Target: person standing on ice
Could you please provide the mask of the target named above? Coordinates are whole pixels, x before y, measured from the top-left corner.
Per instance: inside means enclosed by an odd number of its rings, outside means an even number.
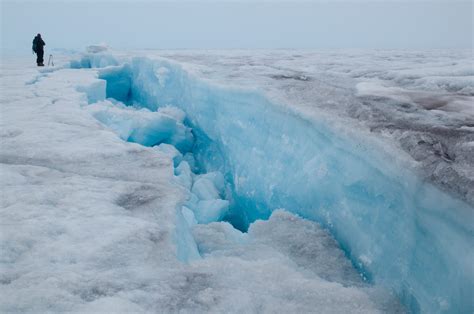
[[[44,66],[44,59],[43,61],[44,53],[44,49],[45,43],[41,37],[41,34],[38,33],[36,37],[33,40],[33,44],[32,48],[34,53],[36,53],[37,57],[37,65],[40,66]]]

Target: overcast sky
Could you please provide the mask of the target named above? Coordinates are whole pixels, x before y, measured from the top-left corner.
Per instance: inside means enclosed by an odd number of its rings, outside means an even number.
[[[432,48],[471,48],[473,39],[473,13],[472,2],[447,1],[365,1],[357,0],[335,1],[274,1],[270,0],[257,2],[248,0],[215,2],[206,0],[156,2],[151,0],[138,2],[105,0],[99,1],[1,1],[1,32],[2,54],[20,54],[31,53],[31,42],[35,34],[41,32],[48,48],[81,49],[90,44],[103,42],[116,49],[167,48],[401,48],[413,49]]]

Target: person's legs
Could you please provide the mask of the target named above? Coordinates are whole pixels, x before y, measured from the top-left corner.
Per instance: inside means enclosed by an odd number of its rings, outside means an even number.
[[[44,59],[43,61],[44,51],[38,51],[38,54],[37,63],[39,66],[43,66],[44,64],[43,65]]]

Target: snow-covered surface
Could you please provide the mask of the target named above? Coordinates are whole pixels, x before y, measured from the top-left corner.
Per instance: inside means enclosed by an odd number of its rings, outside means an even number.
[[[1,113],[1,311],[6,312],[180,312],[402,312],[398,298],[411,310],[429,312],[472,311],[473,257],[472,207],[461,200],[472,201],[472,78],[471,58],[463,52],[425,52],[421,53],[371,52],[181,52],[88,54],[69,64],[74,68],[40,69],[40,73],[25,60],[2,60]],[[441,93],[447,104],[421,107],[419,97],[437,97]],[[454,198],[420,179],[420,174],[453,193]],[[443,143],[445,133],[450,135],[451,143]],[[436,134],[428,125],[445,130]],[[131,58],[139,53],[150,58]]]

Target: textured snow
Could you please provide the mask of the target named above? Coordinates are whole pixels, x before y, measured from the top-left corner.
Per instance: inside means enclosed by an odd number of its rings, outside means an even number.
[[[390,312],[403,311],[392,289],[412,312],[451,312],[472,310],[472,206],[455,197],[470,201],[472,135],[469,104],[471,74],[464,53],[424,53],[368,52],[364,53],[268,52],[159,52],[175,61],[165,60],[147,51],[149,59],[118,53],[111,55],[101,52],[82,56],[67,68],[37,70],[26,66],[27,60],[15,60],[2,64],[2,131],[1,136],[2,216],[1,309],[5,312],[287,312],[293,313]],[[446,95],[448,103],[435,110],[416,107],[419,92]],[[439,134],[424,128],[428,123],[462,135],[446,149]],[[430,165],[440,171],[430,180],[438,185],[440,177],[454,197],[423,181],[422,177],[431,177],[427,159],[432,158]],[[430,149],[446,150],[455,147],[457,156],[432,153]],[[404,111],[405,104],[415,105],[416,110]],[[385,120],[375,113],[380,111],[393,119]],[[452,69],[450,65],[456,57],[460,65]],[[444,75],[444,81],[425,78]],[[388,59],[396,60],[395,66],[387,66]],[[421,59],[423,71],[414,67]],[[456,179],[444,170],[456,171]],[[450,78],[466,75],[465,81]],[[393,132],[394,125],[405,129]],[[412,140],[417,135],[424,143]]]
[[[1,216],[1,311],[31,313],[73,311],[89,312],[110,310],[135,311],[142,308],[131,301],[143,294],[149,284],[165,276],[154,272],[158,265],[174,265],[174,233],[175,207],[181,196],[179,190],[169,183],[173,177],[170,161],[157,151],[125,142],[105,128],[80,106],[88,104],[87,95],[78,91],[77,85],[89,91],[96,90],[90,86],[100,85],[105,88],[93,72],[70,70],[40,73],[40,79],[34,84],[25,84],[38,73],[36,69],[27,67],[30,60],[12,60],[2,68],[2,102],[1,175],[2,179]]]

